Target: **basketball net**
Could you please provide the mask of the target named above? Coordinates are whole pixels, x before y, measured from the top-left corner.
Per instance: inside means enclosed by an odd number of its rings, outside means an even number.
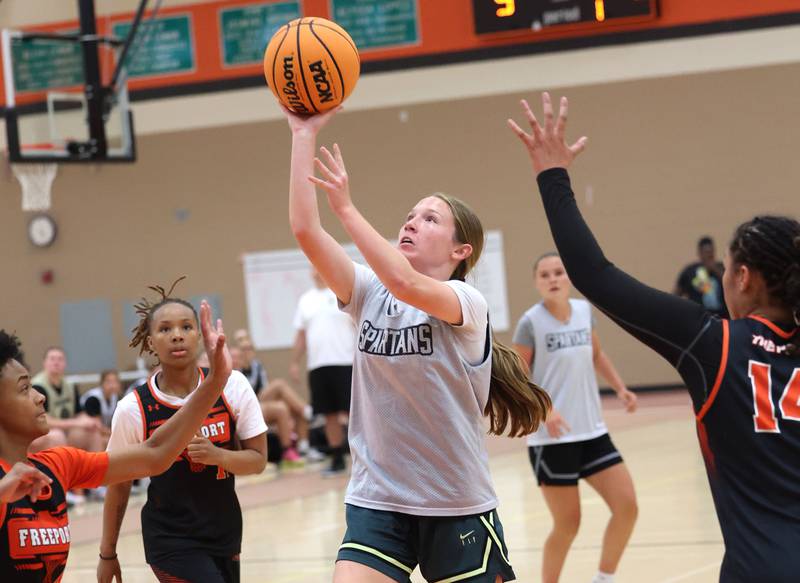
[[[59,166],[55,163],[25,163],[23,164],[11,164],[12,171],[22,187],[22,211],[45,211],[51,208],[51,188]]]

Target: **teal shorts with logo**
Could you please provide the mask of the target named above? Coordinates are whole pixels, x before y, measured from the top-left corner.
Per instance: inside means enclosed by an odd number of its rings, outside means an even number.
[[[347,530],[336,561],[351,561],[368,566],[401,583],[409,583],[412,571],[418,565],[425,580],[434,583],[494,583],[498,574],[504,582],[516,580],[508,558],[508,551],[503,538],[503,529],[495,509],[482,514],[448,517],[415,516],[401,513],[369,509],[347,504],[346,509]]]

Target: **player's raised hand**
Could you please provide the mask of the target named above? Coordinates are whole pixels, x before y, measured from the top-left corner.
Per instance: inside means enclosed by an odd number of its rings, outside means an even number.
[[[312,175],[308,179],[325,190],[329,204],[335,212],[352,204],[349,189],[349,180],[339,145],[334,143],[333,152],[324,147],[320,148],[321,155],[325,158],[325,162],[320,158],[315,158],[315,164],[323,179]]]
[[[513,119],[508,119],[508,125],[520,139],[528,151],[534,170],[537,175],[543,171],[552,168],[567,168],[572,162],[585,148],[588,138],[584,136],[571,145],[566,142],[565,133],[568,111],[568,102],[566,97],[561,98],[558,119],[554,118],[553,108],[549,93],[543,92],[542,99],[544,122],[544,126],[541,125],[525,99],[521,101],[522,108],[531,129],[531,133],[526,132]]]
[[[286,116],[291,130],[293,134],[305,132],[315,135],[342,109],[341,105],[323,113],[319,113],[314,115],[303,115],[295,113],[281,104],[280,106]]]
[[[12,468],[0,481],[0,503],[4,504],[8,503],[12,503],[28,495],[32,502],[36,502],[43,489],[51,484],[52,480],[46,475],[39,470],[30,465],[24,463],[18,462]]]
[[[216,327],[212,323],[212,319],[211,308],[207,301],[203,300],[200,309],[200,322],[205,349],[209,359],[210,367],[210,375],[217,377],[222,381],[226,381],[232,370],[232,358],[227,347],[222,321],[221,319],[216,319]]]

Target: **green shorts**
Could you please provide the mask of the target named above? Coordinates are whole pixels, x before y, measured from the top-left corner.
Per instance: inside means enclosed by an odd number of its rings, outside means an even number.
[[[415,516],[401,513],[369,509],[347,504],[346,509],[347,530],[336,561],[345,560],[366,565],[401,583],[409,583],[411,573],[418,564],[425,581],[440,583],[494,583],[498,574],[504,582],[516,579],[508,559],[508,551],[503,538],[503,530],[496,510],[474,515],[446,517]]]

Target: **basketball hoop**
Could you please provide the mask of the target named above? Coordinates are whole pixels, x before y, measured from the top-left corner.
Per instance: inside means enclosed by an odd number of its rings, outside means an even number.
[[[11,168],[14,175],[20,183],[22,190],[22,211],[45,211],[51,208],[51,188],[59,166],[55,163],[23,163],[21,164],[11,164]]]
[[[9,163],[11,170],[22,188],[22,211],[28,211],[39,212],[49,210],[52,202],[51,191],[59,165],[55,162],[31,162]],[[45,156],[52,156],[56,150],[55,144],[24,145],[25,154],[39,154]]]

